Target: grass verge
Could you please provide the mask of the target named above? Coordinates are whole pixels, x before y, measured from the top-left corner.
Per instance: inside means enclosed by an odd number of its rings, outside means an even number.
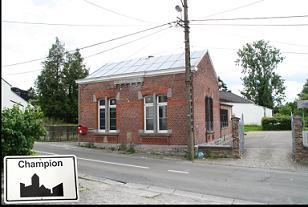
[[[244,130],[245,132],[256,131],[262,131],[262,126],[256,125],[244,125]]]

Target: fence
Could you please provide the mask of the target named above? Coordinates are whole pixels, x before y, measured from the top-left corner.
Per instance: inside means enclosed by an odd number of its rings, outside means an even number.
[[[79,126],[70,126],[52,125],[47,125],[49,126],[44,126],[46,130],[47,133],[46,133],[45,137],[41,137],[41,140],[39,141],[76,141],[78,140],[77,127]]]

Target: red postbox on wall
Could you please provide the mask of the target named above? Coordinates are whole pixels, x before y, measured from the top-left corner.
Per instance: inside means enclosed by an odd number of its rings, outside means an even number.
[[[85,126],[79,125],[77,129],[77,133],[80,135],[84,135],[87,134],[88,130],[89,129]]]

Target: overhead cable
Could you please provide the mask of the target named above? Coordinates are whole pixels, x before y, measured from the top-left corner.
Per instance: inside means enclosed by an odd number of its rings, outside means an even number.
[[[108,9],[92,2],[87,0],[82,0],[85,2],[91,5],[101,9],[105,11],[107,11],[114,14],[124,17],[135,20],[141,22],[150,22],[148,21],[137,18],[126,15],[115,11],[110,9]]]
[[[274,19],[282,19],[299,18],[304,18],[308,17],[308,14],[304,14],[306,15],[301,15],[285,16],[279,16],[263,17],[244,17],[228,18],[211,19],[200,19],[190,20],[191,22],[214,21],[224,21],[245,20],[257,20]]]
[[[53,26],[61,26],[78,27],[129,27],[146,26],[144,25],[129,25],[121,24],[123,25],[117,24],[112,24],[114,25],[108,24],[77,24],[59,23],[54,23],[42,22],[38,22],[20,21],[2,20],[1,22],[5,23],[16,24],[23,24],[36,25]]]
[[[79,48],[79,50],[87,49],[88,48],[95,47],[95,46],[107,43],[117,40],[125,38],[131,36],[148,31],[156,29],[167,25],[170,25],[175,22],[167,22],[169,23],[162,24],[157,26],[142,30],[136,32],[121,36],[104,41],[103,41],[89,45]],[[39,58],[25,61],[14,63],[12,64],[4,65],[1,67],[8,67],[23,64],[29,63],[46,59],[48,57],[43,57],[45,58]],[[76,51],[76,49],[68,51],[68,52],[72,52]]]

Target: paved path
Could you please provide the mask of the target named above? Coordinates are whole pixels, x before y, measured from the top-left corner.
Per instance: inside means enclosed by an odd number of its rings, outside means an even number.
[[[261,131],[259,132],[247,132],[247,135],[245,137],[245,153],[242,159],[224,159],[206,160],[204,162],[224,165],[228,165],[250,167],[272,169],[288,170],[293,171],[307,171],[307,165],[296,163],[292,161],[291,156],[292,144],[291,135],[291,131]]]

